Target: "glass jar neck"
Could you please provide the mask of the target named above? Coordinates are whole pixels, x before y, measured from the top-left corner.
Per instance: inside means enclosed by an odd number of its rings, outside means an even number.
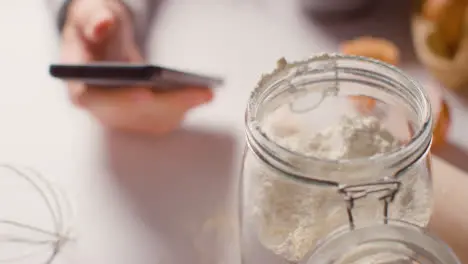
[[[364,174],[368,173],[370,177],[375,179],[375,173],[382,173],[382,170],[390,170],[395,173],[408,167],[426,154],[429,149],[431,141],[432,115],[428,98],[423,88],[415,81],[396,68],[378,61],[361,57],[332,54],[321,54],[307,60],[293,63],[286,63],[283,59],[278,63],[278,67],[271,74],[265,75],[251,94],[246,113],[247,141],[252,152],[264,162],[292,177],[303,180],[313,180],[309,175],[318,175],[314,172],[327,170],[334,173],[327,174],[327,179],[317,179],[326,184],[333,184],[335,174],[337,179],[344,179],[340,173],[348,173],[355,171]],[[298,79],[304,80],[304,77],[315,82],[328,81],[332,78],[338,83],[344,80],[370,83],[374,87],[403,102],[411,114],[412,128],[412,137],[406,145],[392,152],[366,158],[329,160],[308,156],[286,149],[267,137],[261,128],[261,123],[268,112],[278,107],[278,103],[274,103],[272,98],[276,98],[283,93],[292,93],[302,90]],[[346,87],[342,86],[340,92],[346,93]]]

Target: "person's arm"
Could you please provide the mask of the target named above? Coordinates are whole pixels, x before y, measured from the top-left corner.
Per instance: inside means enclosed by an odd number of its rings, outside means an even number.
[[[149,17],[151,13],[151,7],[150,2],[155,0],[119,0],[127,6],[131,13],[134,21],[137,39],[142,40],[146,34],[149,26]],[[79,0],[49,0],[54,16],[56,19],[58,29],[61,30],[66,20],[69,6],[72,1],[81,1]]]

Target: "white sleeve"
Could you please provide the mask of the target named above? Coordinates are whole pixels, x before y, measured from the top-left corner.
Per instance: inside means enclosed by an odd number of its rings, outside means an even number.
[[[152,8],[151,2],[155,0],[120,0],[127,5],[133,17],[138,37],[144,37],[148,29],[149,23],[149,17],[152,12],[151,8]],[[68,4],[69,0],[48,0],[49,7],[52,11],[55,19],[59,25],[60,23],[61,15],[63,15],[61,10]]]
[[[60,16],[60,12],[63,7],[68,1],[66,0],[47,0],[48,7],[52,12],[53,17],[56,25],[58,25],[61,18],[58,16]]]
[[[146,35],[149,29],[150,16],[153,12],[152,8],[155,8],[150,4],[156,0],[120,0],[125,4],[126,4],[132,14],[135,25],[136,36],[139,41],[143,41],[146,39]]]

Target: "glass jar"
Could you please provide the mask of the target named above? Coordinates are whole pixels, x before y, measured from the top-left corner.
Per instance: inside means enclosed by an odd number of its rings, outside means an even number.
[[[350,264],[369,263],[382,264],[386,263],[415,264],[461,264],[456,256],[446,244],[437,238],[429,234],[423,229],[414,225],[399,221],[390,221],[385,225],[375,225],[367,226],[351,230],[346,226],[340,229],[327,237],[307,258],[306,264]]]
[[[273,73],[264,76],[251,95],[246,112],[246,136],[247,146],[244,156],[240,186],[241,246],[243,263],[296,263],[302,261],[318,242],[338,227],[350,222],[355,228],[369,219],[380,224],[390,218],[403,220],[421,226],[427,226],[432,207],[430,161],[428,152],[431,142],[432,117],[428,97],[422,87],[395,67],[369,58],[331,54],[321,54],[304,61],[289,63],[282,59]],[[369,98],[376,102],[373,111],[364,113],[356,108],[351,98]],[[330,137],[324,132],[343,124],[354,126],[351,130],[341,129]],[[324,146],[322,142],[328,142],[339,146]],[[381,128],[380,134],[373,133]],[[384,141],[391,137],[394,141]]]

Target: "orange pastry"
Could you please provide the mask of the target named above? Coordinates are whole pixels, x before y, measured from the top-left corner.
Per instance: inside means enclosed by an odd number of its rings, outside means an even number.
[[[427,0],[423,6],[423,16],[435,24],[435,29],[443,44],[449,48],[451,57],[457,52],[459,44],[463,35],[465,14],[465,10],[468,4],[468,0]]]
[[[433,22],[434,22],[438,21],[442,16],[442,14],[445,10],[445,6],[446,7],[449,0],[428,0],[424,2],[422,9],[422,15],[427,19]]]
[[[443,100],[440,111],[438,115],[435,119],[435,124],[433,130],[433,140],[431,149],[433,150],[438,148],[444,146],[447,141],[447,138],[451,121],[449,110],[447,103]]]
[[[359,113],[364,114],[370,114],[374,109],[376,105],[376,100],[372,98],[365,96],[350,96],[350,98],[353,102],[357,109]]]
[[[391,42],[387,40],[381,38],[367,37],[361,37],[356,39],[345,42],[341,45],[341,52],[345,54],[352,55],[362,56],[371,58],[379,60],[396,66],[399,62],[400,52],[397,46]],[[352,96],[351,99],[356,106],[358,111],[363,114],[369,114],[375,108],[376,104],[376,100],[372,98],[364,96]]]
[[[344,42],[341,46],[341,52],[345,54],[369,57],[375,59],[394,65],[398,65],[400,57],[400,52],[397,46],[393,43],[385,39],[365,36],[356,39]]]

